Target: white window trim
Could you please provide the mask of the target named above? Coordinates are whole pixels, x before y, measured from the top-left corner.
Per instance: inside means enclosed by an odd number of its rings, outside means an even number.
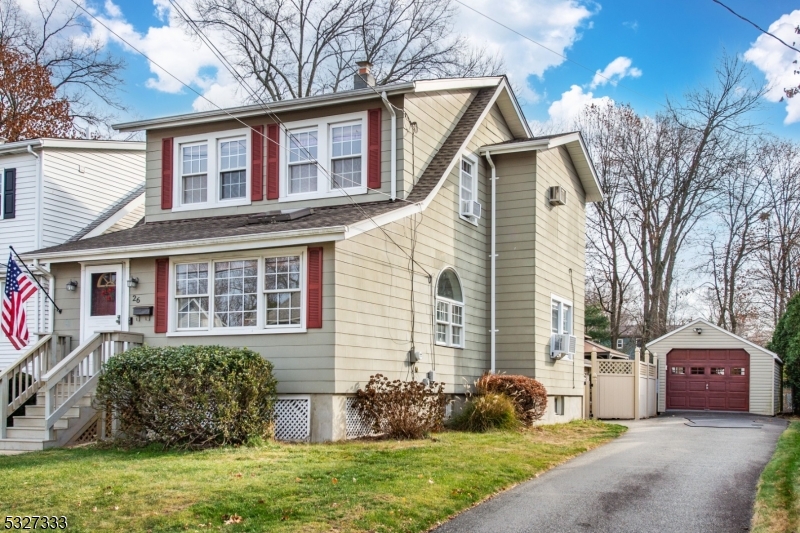
[[[0,167],[0,220],[3,220],[5,200],[5,173],[6,167]],[[17,175],[17,186],[19,182]]]
[[[251,128],[241,128],[237,129],[174,138],[173,165],[173,212],[192,211],[204,209],[247,205],[251,204]],[[246,145],[246,162],[245,166],[246,178],[246,192],[245,197],[225,200],[221,199],[219,142],[244,137]],[[207,143],[207,156],[208,160],[207,177],[207,201],[200,203],[183,204],[182,177],[182,146],[203,143]]]
[[[331,197],[350,196],[367,194],[368,166],[368,115],[366,111],[285,123],[285,128],[281,128],[280,135],[280,171],[279,202],[296,201]],[[331,127],[345,125],[359,123],[362,127],[361,151],[362,165],[362,187],[349,188],[344,190],[333,187],[331,181],[332,167],[331,152],[332,142]],[[322,168],[317,167],[318,188],[317,192],[289,194],[289,142],[287,131],[307,131],[316,128],[318,145],[317,160]]]
[[[461,192],[462,188],[461,181],[462,172],[461,167],[461,159],[465,159],[473,165],[473,181],[472,185],[473,201],[478,201],[478,172],[479,168],[478,163],[478,159],[474,154],[468,153],[462,153],[458,166],[458,212],[461,219],[475,226],[479,226],[479,219],[461,214],[461,205],[462,197]]]
[[[551,305],[550,309],[551,319],[551,328],[550,326],[551,333],[574,335],[574,306],[571,300],[566,299],[553,294],[551,294]],[[559,304],[559,309],[558,332],[552,332],[552,306],[554,302]],[[563,306],[565,305],[569,306],[570,310],[570,331],[562,331],[563,327]]]
[[[624,341],[622,338],[618,338],[620,339],[617,339],[617,344],[616,349],[623,349],[624,347]]]
[[[434,304],[433,314],[434,312],[434,341],[437,346],[441,346],[464,349],[466,341],[466,331],[467,315],[466,298],[464,292],[464,287],[459,274],[453,267],[445,266],[439,273],[436,280]],[[438,286],[439,276],[447,270],[454,272],[458,280],[464,301],[462,302],[443,297],[438,296]],[[438,302],[448,303],[448,320],[447,339],[445,343],[438,340],[436,332],[436,324],[440,323],[437,318]],[[462,330],[461,344],[452,344],[452,305],[460,306],[462,311],[462,323],[460,326]]]
[[[300,333],[307,332],[306,320],[307,306],[307,248],[303,247],[272,249],[259,254],[243,253],[185,256],[170,259],[169,265],[170,273],[169,307],[168,318],[169,327],[166,337],[175,337],[238,335]],[[257,297],[257,327],[226,327],[214,328],[213,323],[214,312],[213,289],[214,263],[243,260],[258,260]],[[301,256],[300,274],[301,309],[300,314],[301,323],[297,326],[266,326],[266,295],[264,283],[265,265],[265,258],[287,256],[296,255]],[[209,306],[209,328],[177,329],[177,323],[176,266],[180,264],[203,263],[209,264]]]

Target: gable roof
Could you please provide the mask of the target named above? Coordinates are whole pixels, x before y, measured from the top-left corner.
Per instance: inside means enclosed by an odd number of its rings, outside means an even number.
[[[609,357],[619,359],[630,359],[629,355],[614,349],[608,347],[589,339],[584,339],[584,354],[595,352],[609,355]]]
[[[232,242],[261,243],[266,240],[307,238],[318,241],[348,237],[424,209],[424,203],[435,195],[464,145],[470,138],[502,89],[496,86],[479,90],[454,128],[435,155],[412,190],[407,201],[364,202],[317,208],[310,215],[287,221],[267,223],[255,223],[253,214],[185,219],[141,224],[129,229],[99,236],[72,241],[26,254],[22,257],[49,259],[72,258],[89,252],[93,255],[106,253],[129,257],[153,255],[184,246],[223,245],[229,249]]]
[[[387,97],[411,93],[423,93],[450,90],[477,90],[505,85],[506,90],[497,103],[513,134],[519,137],[531,137],[532,133],[516,98],[508,83],[505,76],[491,76],[467,78],[448,78],[394,83],[385,85],[272,102],[265,104],[256,104],[224,109],[220,109],[121,123],[112,126],[119,131],[151,130],[199,124],[204,124],[233,119],[243,119],[298,110],[305,110],[332,105],[379,99],[382,93],[386,93]]]
[[[91,140],[85,139],[39,138],[0,144],[0,155],[6,155],[28,151],[28,147],[35,150],[39,150],[44,148],[67,149],[100,150],[110,150],[145,151],[146,147],[145,143],[140,141]]]
[[[79,240],[87,236],[110,221],[119,213],[131,204],[135,200],[143,196],[146,189],[146,184],[142,183],[141,185],[134,189],[124,196],[102,213],[91,223],[78,232],[67,241],[69,242]]]
[[[682,326],[675,330],[647,343],[647,347],[660,342],[686,329],[698,324],[702,324],[737,340],[743,343],[766,353],[772,356],[774,360],[782,363],[781,358],[775,353],[765,348],[745,339],[722,328],[704,319],[697,319],[687,324]]]
[[[602,188],[582,134],[578,131],[549,135],[525,139],[517,139],[483,147],[481,154],[489,153],[493,155],[497,154],[512,153],[534,150],[547,150],[562,146],[566,147],[584,190],[587,202],[598,202],[603,200]]]

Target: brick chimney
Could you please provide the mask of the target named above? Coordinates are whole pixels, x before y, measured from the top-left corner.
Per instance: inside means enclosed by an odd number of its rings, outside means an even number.
[[[358,61],[357,64],[359,68],[354,77],[354,89],[362,89],[370,86],[375,87],[375,78],[371,73],[372,63],[368,61]]]

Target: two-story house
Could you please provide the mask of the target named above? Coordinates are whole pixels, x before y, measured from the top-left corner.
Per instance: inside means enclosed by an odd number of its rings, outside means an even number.
[[[143,217],[144,201],[143,194],[145,159],[145,144],[141,142],[126,142],[44,138],[0,144],[0,263],[0,279],[4,280],[6,259],[11,245],[20,253],[61,244],[71,239],[98,235],[104,232],[130,227]],[[32,345],[50,329],[49,314],[44,311],[46,298],[42,290],[27,302],[26,312]],[[22,355],[4,336],[0,334],[0,372]],[[38,278],[45,284],[47,278]]]
[[[72,365],[100,346],[97,331],[123,330],[117,341],[154,345],[217,344],[252,348],[274,363],[280,396],[276,421],[278,437],[319,441],[349,438],[361,431],[350,402],[356,390],[377,372],[396,379],[431,379],[445,383],[447,394],[464,394],[464,386],[488,371],[522,373],[542,381],[551,399],[545,421],[566,421],[583,416],[583,364],[575,361],[575,338],[583,339],[585,205],[602,197],[587,150],[579,132],[534,138],[505,76],[406,82],[279,102],[119,124],[119,130],[147,132],[147,181],[144,223],[129,229],[41,249],[24,257],[49,265],[57,303],[65,312],[54,317],[54,332],[76,336],[83,343],[49,379],[61,379]],[[70,408],[67,401],[49,406],[51,413]],[[69,281],[78,280],[80,291],[67,291]]]

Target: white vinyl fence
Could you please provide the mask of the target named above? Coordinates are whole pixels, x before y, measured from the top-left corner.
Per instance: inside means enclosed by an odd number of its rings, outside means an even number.
[[[592,418],[599,419],[637,419],[651,417],[657,415],[657,356],[647,351],[641,352],[637,349],[635,359],[631,360],[617,359],[597,359],[597,352],[592,352],[591,391],[590,409]]]

